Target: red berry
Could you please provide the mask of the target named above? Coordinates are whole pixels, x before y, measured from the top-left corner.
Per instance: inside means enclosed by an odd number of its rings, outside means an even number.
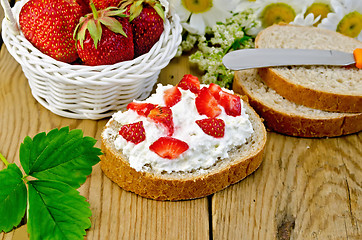
[[[198,94],[200,90],[200,83],[198,78],[197,77],[190,74],[185,74],[187,75],[184,75],[180,82],[179,82],[177,86],[185,90],[189,90],[195,94]]]
[[[101,36],[99,41],[96,45],[94,40],[88,31],[86,31],[84,41],[77,41],[77,49],[79,56],[86,65],[94,66],[95,65],[110,65],[118,62],[125,61],[133,59],[134,55],[134,46],[132,38],[133,37],[132,32],[131,26],[127,19],[118,17],[113,19],[117,19],[119,23],[121,23],[123,31],[125,32],[126,36],[119,33],[114,32],[104,25],[101,25],[101,30],[100,32]],[[80,33],[83,31],[79,31]]]
[[[241,115],[241,101],[239,96],[225,92],[226,91],[221,91],[220,94],[219,104],[223,107],[224,107],[226,114],[232,116],[237,116]]]
[[[132,29],[127,17],[122,10],[115,7],[98,10],[95,7],[91,2],[92,13],[90,13],[80,19],[80,23],[76,27],[74,36],[77,40],[77,51],[79,56],[84,63],[91,66],[98,65],[109,65],[120,62],[133,59],[134,55],[134,47]]]
[[[195,102],[197,110],[200,115],[205,115],[212,118],[212,117],[216,117],[221,114],[221,110],[216,99],[213,96],[207,87],[203,87],[200,91],[199,95],[196,97]]]
[[[70,63],[74,62],[78,57],[75,41],[73,38],[73,32],[84,12],[83,8],[75,1],[59,0],[29,0],[22,8],[19,15],[19,19],[20,27],[26,39],[43,53],[59,61]]]
[[[117,7],[121,0],[93,0],[93,2],[96,8],[100,10],[103,9],[105,9],[111,6],[116,7]]]
[[[217,100],[221,99],[220,98],[220,95],[219,94],[222,90],[222,88],[218,85],[214,83],[212,83],[208,86],[210,87],[208,88],[211,93],[215,98]]]
[[[159,39],[164,29],[164,24],[163,19],[155,9],[155,7],[161,10],[160,15],[164,14],[161,5],[159,4],[153,7],[147,4],[138,4],[135,0],[134,9],[138,8],[140,10],[135,10],[134,12],[130,11],[130,17],[133,33],[134,47],[135,57],[137,57],[148,52]],[[132,7],[129,7],[131,11]]]
[[[145,135],[145,130],[143,126],[143,123],[144,122],[140,121],[135,123],[124,125],[122,126],[119,132],[119,133],[122,137],[128,141],[133,142],[131,143],[137,144],[145,140],[146,136]]]
[[[169,89],[165,90],[163,98],[164,98],[165,103],[167,107],[171,107],[173,106],[181,100],[181,97],[182,95],[178,87],[176,86],[173,87]]]
[[[220,138],[224,137],[225,127],[225,123],[222,119],[212,118],[206,118],[208,119],[197,120],[195,121],[202,130],[207,134],[212,136],[216,138]]]
[[[148,116],[148,118],[152,119],[153,121],[162,125],[165,127],[168,133],[168,136],[172,136],[174,132],[174,125],[173,120],[172,111],[169,107],[165,107],[157,106],[157,107],[151,110]]]
[[[157,105],[149,103],[142,103],[132,102],[127,105],[127,109],[130,109],[137,112],[138,114],[142,116],[147,117],[151,110],[154,109]]]
[[[170,137],[161,137],[156,141],[152,144],[150,145],[149,149],[159,155],[160,157],[170,159],[174,159],[187,150],[188,150],[189,147],[187,143],[178,139]]]

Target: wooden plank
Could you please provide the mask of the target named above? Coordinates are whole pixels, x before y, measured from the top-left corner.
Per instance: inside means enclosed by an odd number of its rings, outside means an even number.
[[[163,202],[145,199],[121,189],[103,174],[98,164],[94,167],[93,172],[84,185],[79,189],[80,193],[88,199],[93,213],[92,219],[92,226],[87,232],[87,239],[91,240],[102,239],[209,239],[208,199],[206,198],[189,201],[171,202]],[[93,137],[100,140],[100,133],[107,120],[94,121],[69,119],[57,116],[43,107],[32,97],[30,88],[20,67],[4,47],[0,53],[0,152],[11,162],[19,163],[19,147],[25,136],[33,136],[40,132],[69,125],[71,129],[77,128],[83,130],[85,135]],[[27,239],[26,226],[6,234],[0,232],[0,240],[19,240]],[[178,66],[170,71],[161,73],[162,79],[171,81],[183,73]],[[4,164],[0,162],[0,169],[5,168]],[[95,146],[101,147],[99,140]],[[181,60],[177,59],[175,65]],[[185,58],[184,65],[188,62]]]
[[[361,239],[362,213],[361,207],[362,203],[362,171],[361,167],[362,155],[362,133],[339,138],[315,139],[303,139],[284,136],[274,133],[268,133],[268,140],[263,163],[257,171],[243,181],[219,193],[215,194],[212,200],[212,211],[213,233],[214,239]],[[288,237],[282,237],[282,233]]]

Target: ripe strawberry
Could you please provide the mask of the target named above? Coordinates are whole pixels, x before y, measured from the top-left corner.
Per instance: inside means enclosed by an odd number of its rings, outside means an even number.
[[[119,62],[133,59],[134,55],[134,48],[132,30],[130,25],[123,11],[117,8],[113,7],[97,11],[93,3],[91,2],[92,13],[89,14],[81,18],[80,22],[75,31],[75,35],[77,40],[77,49],[79,56],[86,65],[110,65]]]
[[[19,19],[20,27],[26,39],[42,52],[47,55],[59,61],[70,63],[75,61],[78,57],[77,51],[75,45],[75,41],[73,38],[73,32],[79,20],[83,13],[83,11],[79,4],[74,0],[29,0],[22,8],[19,15]]]
[[[170,137],[161,137],[152,144],[149,147],[149,149],[159,155],[160,157],[170,159],[174,159],[176,158],[184,152],[189,149],[189,147],[187,143],[178,139]]]
[[[121,7],[127,9],[131,15],[129,19],[132,25],[134,42],[135,53],[135,57],[137,57],[148,52],[152,47],[159,39],[164,29],[164,11],[162,5],[156,0],[121,0]]]
[[[220,94],[219,104],[223,107],[224,107],[226,114],[232,116],[237,116],[241,115],[241,101],[239,96],[225,92],[226,91],[221,91]]]
[[[122,137],[128,141],[133,142],[131,143],[137,144],[145,140],[146,136],[145,135],[145,131],[142,120],[138,122],[134,123],[125,125],[122,126],[119,132],[119,133]]]
[[[208,119],[197,120],[195,121],[202,130],[207,134],[216,138],[220,138],[224,137],[225,129],[225,123],[222,119],[212,118],[206,118]]]
[[[173,87],[169,89],[165,90],[163,98],[164,98],[165,103],[167,107],[171,107],[173,106],[181,100],[181,97],[182,95],[178,87],[176,86]]]
[[[211,93],[215,98],[218,101],[220,98],[220,93],[222,90],[222,88],[218,85],[214,83],[212,83],[208,86],[210,87],[208,88]]]
[[[166,129],[168,133],[168,136],[172,136],[172,135],[174,132],[174,125],[173,120],[172,111],[169,107],[165,107],[157,106],[157,107],[151,110],[148,116],[148,118],[152,119],[154,122],[162,124]]]
[[[216,99],[213,96],[207,87],[203,87],[200,91],[199,95],[195,98],[195,103],[197,110],[200,115],[205,115],[212,118],[217,116],[221,114],[221,110]]]
[[[195,94],[198,94],[200,90],[200,83],[198,77],[194,76],[190,74],[185,74],[187,75],[184,75],[180,82],[179,82],[177,86],[185,90],[189,90]]]
[[[149,103],[142,103],[132,102],[127,105],[127,109],[130,109],[136,111],[139,115],[147,117],[151,110],[154,109],[157,105]]]
[[[118,7],[118,6],[120,2],[120,0],[93,0],[93,2],[96,8],[100,10],[103,9],[105,9],[112,6],[113,7]]]
[[[83,16],[91,12],[92,12],[92,11],[89,4],[89,0],[75,0],[81,7],[82,9],[82,13],[83,11],[82,16]]]

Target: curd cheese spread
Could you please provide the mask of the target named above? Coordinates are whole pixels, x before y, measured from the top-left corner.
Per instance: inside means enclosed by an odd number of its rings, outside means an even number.
[[[217,118],[224,120],[225,124],[225,133],[223,138],[216,138],[206,134],[202,130],[194,121],[208,118],[204,115],[200,115],[197,110],[195,103],[196,95],[188,90],[180,89],[182,96],[180,101],[171,108],[173,116],[174,130],[172,137],[184,141],[189,145],[189,149],[174,159],[164,159],[149,149],[149,146],[159,138],[167,135],[166,129],[162,126],[132,110],[116,113],[112,116],[113,120],[118,122],[123,125],[143,121],[143,125],[146,133],[146,138],[142,143],[135,144],[126,140],[116,131],[110,128],[106,128],[102,135],[104,139],[112,138],[116,149],[122,151],[123,155],[128,159],[131,167],[138,171],[148,171],[151,167],[153,171],[160,173],[165,172],[169,173],[176,172],[190,172],[196,170],[201,171],[210,167],[215,164],[218,159],[225,159],[229,157],[228,152],[235,147],[246,143],[253,133],[253,128],[248,116],[243,105],[243,101],[241,101],[241,115],[236,117],[227,115],[223,107],[220,106],[222,112]],[[165,106],[163,95],[164,91],[174,86],[170,85],[165,85],[158,84],[156,92],[143,102]],[[222,89],[232,94],[230,90]],[[201,85],[202,88],[207,85]]]

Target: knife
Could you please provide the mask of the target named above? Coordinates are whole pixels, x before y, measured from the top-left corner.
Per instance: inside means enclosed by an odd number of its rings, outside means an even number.
[[[222,61],[225,67],[232,70],[240,70],[252,68],[256,68],[280,66],[301,65],[320,65],[341,66],[345,66],[355,64],[357,68],[362,68],[362,48],[355,49],[353,53],[348,53],[335,50],[304,49],[276,49],[272,48],[262,49],[257,48],[255,49],[245,49],[233,51],[228,53],[224,56]]]

